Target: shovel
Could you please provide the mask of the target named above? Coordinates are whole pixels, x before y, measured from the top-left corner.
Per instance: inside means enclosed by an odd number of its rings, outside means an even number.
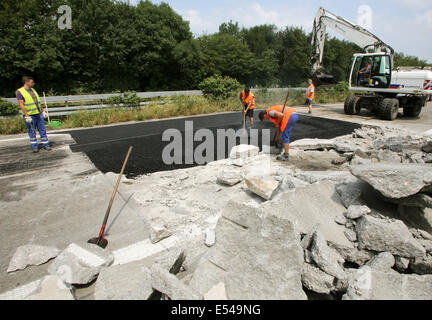
[[[108,207],[104,218],[102,226],[100,230],[99,237],[93,238],[89,240],[88,239],[88,243],[95,244],[104,249],[105,249],[108,244],[108,240],[104,238],[105,230],[108,220],[109,216],[119,185],[125,168],[129,157],[133,148],[134,147],[130,146],[127,155],[125,159],[120,173],[115,187]]]

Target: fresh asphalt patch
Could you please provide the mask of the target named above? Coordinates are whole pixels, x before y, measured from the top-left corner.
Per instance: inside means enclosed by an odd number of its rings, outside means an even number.
[[[212,130],[215,141],[214,148],[215,160],[219,160],[217,152],[217,145],[222,142],[217,141],[217,129],[233,129],[237,131],[243,127],[243,113],[238,113],[227,113],[193,117],[162,120],[78,130],[68,131],[76,142],[71,147],[72,152],[84,152],[100,171],[119,173],[125,156],[130,145],[134,147],[124,173],[130,178],[149,173],[192,167],[198,165],[195,161],[191,164],[178,164],[166,165],[162,159],[163,150],[171,141],[162,141],[162,134],[169,129],[175,129],[181,132],[183,145],[182,155],[185,159],[185,121],[193,122],[193,133],[200,129]],[[330,139],[335,137],[352,133],[357,128],[361,127],[361,125],[349,122],[308,116],[300,114],[298,122],[294,126],[291,136],[293,141],[306,138]],[[270,129],[272,138],[276,129],[271,121],[260,122],[257,109],[255,113],[255,122],[253,129],[259,130],[259,145],[262,149],[261,129]],[[223,158],[227,158],[229,153],[227,140]],[[204,141],[194,141],[193,150],[200,145]],[[249,119],[246,126],[250,127]],[[241,138],[237,138],[238,145]]]

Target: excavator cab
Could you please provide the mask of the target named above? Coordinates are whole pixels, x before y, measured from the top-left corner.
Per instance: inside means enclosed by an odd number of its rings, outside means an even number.
[[[382,88],[389,88],[391,81],[391,72],[392,68],[390,55],[382,53],[380,54],[362,54],[354,55],[353,65],[350,77],[350,83],[352,88],[359,87]]]

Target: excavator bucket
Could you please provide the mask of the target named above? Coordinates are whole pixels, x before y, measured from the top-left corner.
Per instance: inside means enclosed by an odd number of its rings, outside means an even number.
[[[319,70],[313,74],[312,77],[312,78],[314,85],[318,87],[324,85],[329,85],[336,84],[336,82],[333,75],[327,74],[321,70]]]

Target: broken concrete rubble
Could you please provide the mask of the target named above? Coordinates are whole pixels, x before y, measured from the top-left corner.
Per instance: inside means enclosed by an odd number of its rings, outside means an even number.
[[[390,270],[395,264],[395,262],[396,262],[394,257],[391,253],[387,252],[382,252],[384,253],[381,253],[376,256],[366,264],[368,266],[374,270],[385,272]]]
[[[228,300],[226,293],[225,284],[222,282],[220,282],[220,283],[216,285],[207,292],[204,296],[204,300],[214,300],[212,301]]]
[[[411,260],[410,263],[410,269],[414,272],[420,275],[432,274],[432,256],[430,255],[426,255],[422,257],[417,257]]]
[[[245,159],[249,157],[253,157],[259,154],[259,147],[250,145],[239,145],[233,147],[230,152],[230,158],[234,160],[237,159]]]
[[[266,200],[270,200],[274,195],[278,188],[280,184],[279,182],[274,180],[275,179],[268,178],[264,178],[251,176],[247,176],[245,181],[250,191],[258,195],[264,199]]]
[[[344,259],[334,250],[329,247],[328,246],[325,239],[319,231],[316,231],[313,236],[312,240],[311,249],[311,255],[313,260],[319,268],[328,274],[338,279],[345,279],[346,275],[343,268],[340,266],[344,263]]]
[[[74,297],[71,292],[70,288],[67,287],[60,278],[56,276],[50,275],[43,278],[40,283],[38,292],[26,298],[26,300],[74,300]]]
[[[223,212],[216,229],[218,240],[210,255],[202,259],[191,281],[191,287],[203,295],[210,291],[213,287],[221,282],[225,282],[227,298],[232,299],[307,299],[302,289],[301,278],[301,271],[303,263],[303,255],[300,245],[300,237],[294,229],[293,224],[288,220],[269,215],[263,215],[263,211],[251,206],[248,211],[239,212],[228,209]]]
[[[402,273],[406,271],[408,269],[410,262],[410,260],[409,259],[397,256],[395,258],[395,267],[398,271]]]
[[[217,180],[218,182],[226,185],[233,186],[239,183],[244,180],[242,172],[238,170],[227,168],[222,171],[218,174]]]
[[[206,238],[205,242],[206,246],[211,247],[215,244],[216,238],[215,231],[212,229],[208,229],[206,232]]]
[[[407,258],[411,258],[424,256],[426,252],[422,245],[418,241],[414,239],[406,225],[401,221],[386,221],[370,216],[363,216],[358,221],[356,228],[360,247],[379,252],[385,252],[387,251],[395,255]]]
[[[306,151],[309,150],[316,150],[331,149],[335,148],[335,145],[334,140],[326,139],[301,139],[303,140],[298,140],[291,143],[290,146],[293,149],[298,149]]]
[[[345,215],[346,218],[353,220],[358,219],[363,216],[368,214],[371,213],[371,209],[366,206],[355,205],[351,205]]]
[[[352,248],[341,245],[338,244],[330,241],[328,244],[330,248],[332,248],[336,250],[343,258],[346,261],[357,264],[357,265],[362,266],[372,259],[375,255],[375,253],[371,251],[367,250],[360,250],[357,248]]]
[[[54,258],[58,255],[60,251],[58,248],[35,245],[26,245],[18,248],[9,264],[7,272],[13,272],[18,270],[22,270],[29,266],[33,265],[37,266],[43,264],[49,260]]]
[[[53,275],[57,275],[61,279],[68,284],[88,284],[96,278],[102,268],[109,266],[113,263],[114,258],[110,251],[105,249],[105,250],[96,245],[85,243],[77,244],[73,243],[61,252],[48,269],[48,272]]]
[[[319,268],[307,263],[303,264],[302,277],[302,283],[304,287],[311,291],[323,294],[329,294],[334,288],[335,277],[332,276],[320,270]]]
[[[349,206],[357,202],[357,200],[361,197],[362,193],[362,184],[364,183],[358,180],[356,181],[350,181],[340,184],[336,186],[336,190],[338,193],[343,204],[346,208],[349,208]]]
[[[117,265],[102,269],[98,277],[95,288],[94,297],[97,300],[146,300],[149,298],[153,291],[151,283],[151,273],[148,267],[143,266],[143,260],[122,265]]]
[[[166,238],[170,237],[172,234],[172,232],[168,230],[166,225],[163,220],[159,219],[155,219],[152,223],[151,225],[150,232],[150,239],[153,244],[155,244]]]
[[[358,178],[368,183],[386,197],[391,198],[402,198],[411,196],[421,191],[425,188],[432,185],[432,171],[430,167],[416,164],[375,164],[371,165],[354,166],[350,168],[352,174]]]
[[[344,218],[346,217],[342,215],[338,215],[335,219],[335,221],[337,224],[345,226],[347,223],[348,222],[346,218]]]
[[[173,274],[162,268],[157,265],[151,266],[151,284],[154,289],[170,298],[172,300],[202,300],[202,297],[196,293],[190,287],[186,285],[182,282]]]
[[[356,242],[357,240],[357,236],[356,232],[352,231],[354,230],[347,229],[343,231],[345,232],[344,233],[348,240],[352,242]]]
[[[343,300],[432,300],[432,276],[428,275],[424,276],[414,275],[403,275],[396,272],[385,272],[374,270],[368,266],[363,266],[350,276],[349,285],[346,293],[343,297]]]

